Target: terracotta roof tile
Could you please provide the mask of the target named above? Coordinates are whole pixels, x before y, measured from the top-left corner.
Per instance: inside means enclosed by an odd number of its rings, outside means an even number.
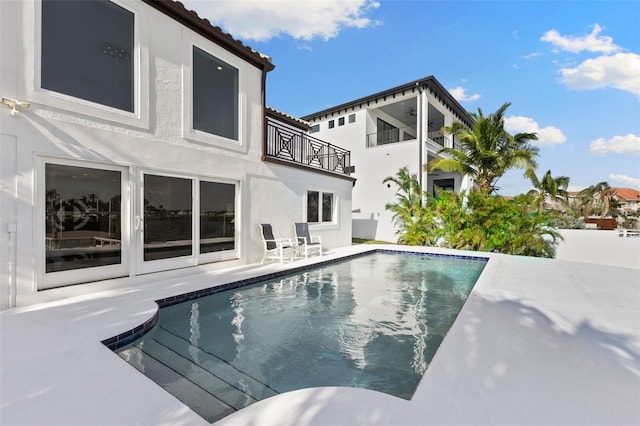
[[[616,196],[620,198],[628,201],[632,200],[636,200],[640,201],[640,191],[634,189],[628,188],[611,188],[616,191],[615,192]]]

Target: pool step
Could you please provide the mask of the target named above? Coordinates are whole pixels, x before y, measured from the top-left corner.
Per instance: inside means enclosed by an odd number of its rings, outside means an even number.
[[[229,362],[192,344],[186,339],[161,328],[159,328],[154,335],[154,340],[160,344],[171,348],[175,353],[179,355],[191,365],[199,367],[214,376],[223,383],[246,395],[246,399],[251,399],[251,401],[240,405],[230,404],[238,409],[242,408],[254,402],[276,395],[278,392],[272,389],[258,378],[256,378],[243,371],[238,370]]]
[[[130,362],[133,366],[190,408],[208,422],[212,423],[236,411],[234,408],[221,401],[213,395],[198,386],[169,367],[160,362],[137,347],[131,346],[119,352],[120,356]],[[131,363],[132,358],[137,360]]]
[[[228,362],[193,345],[187,340],[166,330],[157,327],[133,347],[120,351],[121,355],[145,374],[208,421],[213,422],[251,404],[279,393],[259,380],[237,369]],[[137,363],[130,360],[137,359]]]

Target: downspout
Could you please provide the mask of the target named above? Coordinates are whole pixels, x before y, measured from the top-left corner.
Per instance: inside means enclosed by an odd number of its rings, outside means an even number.
[[[261,89],[262,115],[263,126],[262,151],[261,158],[264,162],[267,150],[267,142],[268,126],[266,114],[266,86],[267,70],[263,68],[262,73]]]

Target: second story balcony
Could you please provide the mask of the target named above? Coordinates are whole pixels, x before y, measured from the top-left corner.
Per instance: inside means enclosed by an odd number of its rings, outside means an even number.
[[[302,130],[286,124],[268,115],[266,115],[266,138],[263,156],[265,160],[293,166],[307,168],[338,175],[349,176],[353,169],[351,162],[351,152],[344,149],[308,135]]]

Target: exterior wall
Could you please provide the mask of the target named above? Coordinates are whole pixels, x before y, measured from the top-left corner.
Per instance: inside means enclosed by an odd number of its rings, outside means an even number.
[[[395,185],[388,186],[382,182],[386,177],[395,176],[400,168],[407,167],[411,173],[419,174],[420,169],[432,158],[441,146],[425,139],[421,160],[418,139],[412,139],[399,142],[367,147],[367,135],[376,132],[376,121],[378,117],[399,128],[406,125],[378,108],[388,104],[401,102],[419,96],[417,91],[407,90],[382,100],[359,106],[351,106],[342,111],[327,114],[311,119],[311,124],[321,126],[313,136],[350,150],[355,171],[351,176],[357,178],[353,193],[353,237],[379,240],[393,242],[397,241],[397,235],[393,220],[392,214],[385,209],[386,204],[395,201]],[[423,175],[423,189],[433,194],[433,183],[435,179],[454,179],[454,191],[468,190],[473,184],[470,178],[454,173],[447,173],[440,171],[429,173],[425,171]],[[444,125],[451,125],[456,119],[440,100],[425,92],[424,97],[424,104],[436,109],[444,116]],[[352,114],[356,114],[356,121],[350,124],[348,118]],[[342,127],[338,125],[340,117],[345,117],[345,123]],[[335,127],[330,129],[327,124],[330,120],[334,121]],[[425,114],[422,119],[425,127],[429,120]]]
[[[236,252],[232,259],[212,265],[212,269],[260,261],[263,248],[259,237],[258,224],[273,221],[276,230],[289,231],[295,221],[304,221],[304,198],[307,187],[318,187],[335,192],[338,200],[338,219],[333,227],[319,226],[311,231],[323,232],[325,249],[350,244],[351,181],[299,170],[269,165],[261,161],[262,151],[264,112],[262,84],[263,71],[142,2],[128,1],[117,2],[136,14],[136,111],[132,114],[40,89],[37,84],[39,60],[39,2],[2,1],[0,5],[1,53],[0,96],[30,102],[31,107],[14,116],[7,107],[0,105],[0,176],[2,180],[0,199],[0,309],[42,301],[42,294],[59,291],[69,295],[69,290],[54,289],[43,292],[41,279],[44,273],[44,212],[43,161],[68,162],[81,167],[104,166],[122,168],[126,186],[129,207],[124,213],[123,240],[127,237],[130,248],[126,259],[128,280],[145,271],[141,261],[142,241],[135,229],[137,217],[142,216],[143,200],[140,175],[146,172],[225,182],[236,184]],[[237,68],[239,72],[239,142],[190,130],[190,52],[194,44]],[[77,294],[84,292],[81,284],[73,286]],[[91,284],[92,292],[102,287]],[[92,281],[89,269],[86,281]]]

